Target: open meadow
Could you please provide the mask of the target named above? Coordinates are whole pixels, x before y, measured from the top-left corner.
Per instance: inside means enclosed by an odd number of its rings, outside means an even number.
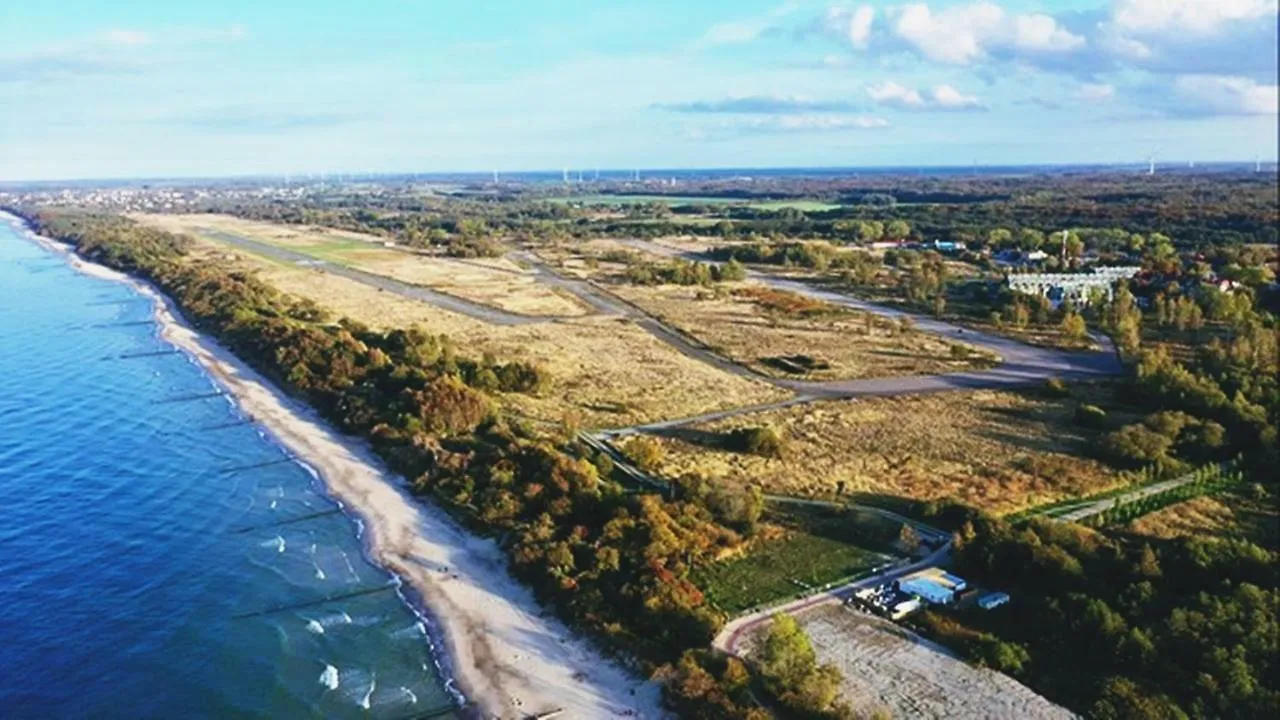
[[[436,255],[403,247],[387,247],[385,238],[311,226],[288,226],[253,221],[222,215],[136,215],[135,219],[173,232],[217,240],[209,231],[227,233],[301,253],[317,259],[370,272],[518,314],[535,316],[576,317],[587,314],[588,309],[569,294],[538,282],[531,272],[504,258],[459,259]]]
[[[467,354],[478,355],[489,352],[501,358],[534,362],[549,371],[551,384],[538,398],[518,393],[501,396],[505,408],[537,420],[593,427],[613,427],[784,399],[786,393],[765,383],[731,375],[680,354],[628,320],[598,316],[514,326],[493,325],[313,268],[275,261],[235,250],[208,239],[198,239],[197,252],[207,261],[251,271],[281,291],[312,300],[321,307],[376,328],[419,326],[429,332],[447,335]]]
[[[712,289],[671,285],[653,286],[613,285],[613,292],[730,359],[767,376],[821,380],[946,373],[987,368],[995,364],[995,358],[970,346],[902,327],[895,321],[776,290],[749,281]]]
[[[760,486],[767,492],[800,496],[829,497],[892,496],[923,500],[952,499],[999,514],[1104,490],[1123,481],[1118,472],[1091,457],[1101,432],[1080,426],[1072,420],[1077,402],[1104,403],[1102,390],[1077,385],[1072,398],[1050,398],[1037,391],[965,391],[903,397],[886,397],[812,403],[660,432],[666,451],[660,470],[666,477],[703,476],[710,480]],[[787,443],[780,458],[728,451],[724,440],[734,428],[773,427]]]

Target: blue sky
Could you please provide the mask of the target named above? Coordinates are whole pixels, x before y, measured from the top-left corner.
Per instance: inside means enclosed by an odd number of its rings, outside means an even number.
[[[624,1],[238,0],[198,3],[167,0],[4,2],[0,12],[0,179],[228,175],[266,173],[584,168],[910,165],[1139,161],[1151,155],[1170,160],[1273,159],[1277,153],[1276,0],[983,0],[834,3],[772,0]]]

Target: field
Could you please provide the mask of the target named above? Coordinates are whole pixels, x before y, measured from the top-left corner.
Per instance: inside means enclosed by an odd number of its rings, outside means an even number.
[[[762,486],[766,492],[802,496],[888,496],[927,500],[952,498],[999,514],[1103,491],[1124,481],[1117,471],[1089,457],[1101,431],[1084,429],[1072,421],[1077,402],[1101,404],[1116,423],[1128,420],[1122,412],[1109,406],[1103,389],[1077,385],[1071,398],[1045,398],[1037,391],[969,391],[907,397],[868,398],[808,404],[664,431],[667,452],[660,472],[672,478],[694,473],[715,480]],[[736,427],[772,426],[789,439],[781,459],[732,452],[719,448],[719,439]]]
[[[613,285],[612,291],[691,336],[726,357],[768,376],[828,380],[956,372],[991,367],[996,359],[973,348],[917,331],[902,331],[896,323],[873,315],[806,300],[792,294],[770,291],[755,283],[737,283],[714,291],[699,287]],[[799,313],[779,306],[797,300],[805,304]],[[952,352],[964,352],[959,359]]]
[[[764,515],[764,527],[753,540],[746,554],[695,571],[693,579],[717,608],[731,615],[736,615],[755,607],[781,601],[809,589],[870,572],[875,567],[891,561],[893,557],[884,553],[890,540],[897,537],[899,527],[875,515],[865,514],[855,517],[817,517],[817,512],[804,508],[785,508],[774,506]]]
[[[573,298],[539,283],[529,271],[506,259],[456,259],[385,247],[384,239],[322,228],[285,226],[216,215],[138,215],[136,219],[176,232],[207,237],[202,231],[207,229],[224,232],[284,248],[326,261],[352,267],[393,278],[402,282],[422,286],[511,312],[535,316],[578,317],[586,314],[587,308]]]
[[[309,299],[341,316],[346,316],[376,328],[407,327],[416,324],[430,332],[448,335],[464,353],[478,356],[486,351],[508,360],[528,360],[547,368],[552,377],[551,387],[539,398],[508,394],[501,398],[505,408],[538,420],[579,423],[584,427],[614,427],[780,399],[787,394],[763,383],[730,375],[680,354],[631,323],[608,317],[587,317],[512,327],[492,325],[312,268],[271,261],[227,248],[211,241],[199,241],[198,250],[206,260],[255,272],[265,281],[283,291]]]
[[[747,201],[737,198],[713,196],[695,196],[626,194],[616,195],[583,195],[547,198],[549,202],[564,204],[599,205],[637,205],[657,203],[673,206],[746,204]]]
[[[969,665],[942,648],[886,620],[837,605],[826,605],[801,614],[797,619],[811,639],[819,662],[835,664],[843,674],[842,696],[860,717],[886,711],[891,717],[940,718],[1068,719],[1075,716],[1003,674]]]
[[[709,205],[720,206],[737,205],[746,206],[761,210],[776,211],[790,208],[805,212],[823,212],[840,209],[842,205],[812,200],[795,200],[761,201],[730,197],[711,196],[639,195],[588,195],[548,198],[550,202],[562,204],[599,205],[603,206],[614,205],[619,206],[649,204],[665,204],[673,207],[697,205]]]
[[[1131,522],[1122,529],[1132,534],[1163,539],[1187,537],[1243,538],[1273,550],[1280,550],[1280,512],[1274,498],[1250,497],[1248,489],[1215,496],[1203,496],[1169,506]]]

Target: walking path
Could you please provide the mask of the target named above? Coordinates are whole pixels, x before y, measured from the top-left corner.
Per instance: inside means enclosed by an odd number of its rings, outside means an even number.
[[[1198,477],[1197,472],[1191,472],[1173,479],[1145,486],[1124,494],[1090,503],[1064,514],[1055,516],[1054,519],[1064,522],[1078,522],[1089,517],[1100,514],[1117,506],[1130,503],[1151,496],[1175,489],[1196,481]]]

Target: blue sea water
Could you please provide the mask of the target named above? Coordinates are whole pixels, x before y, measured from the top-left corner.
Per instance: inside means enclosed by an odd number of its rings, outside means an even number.
[[[310,473],[245,420],[195,364],[158,339],[149,302],[121,283],[86,277],[0,221],[0,718],[175,718],[412,717],[454,704],[437,668],[423,623],[395,592],[390,576],[364,559],[355,522],[339,512]],[[371,593],[323,602],[370,588]]]

